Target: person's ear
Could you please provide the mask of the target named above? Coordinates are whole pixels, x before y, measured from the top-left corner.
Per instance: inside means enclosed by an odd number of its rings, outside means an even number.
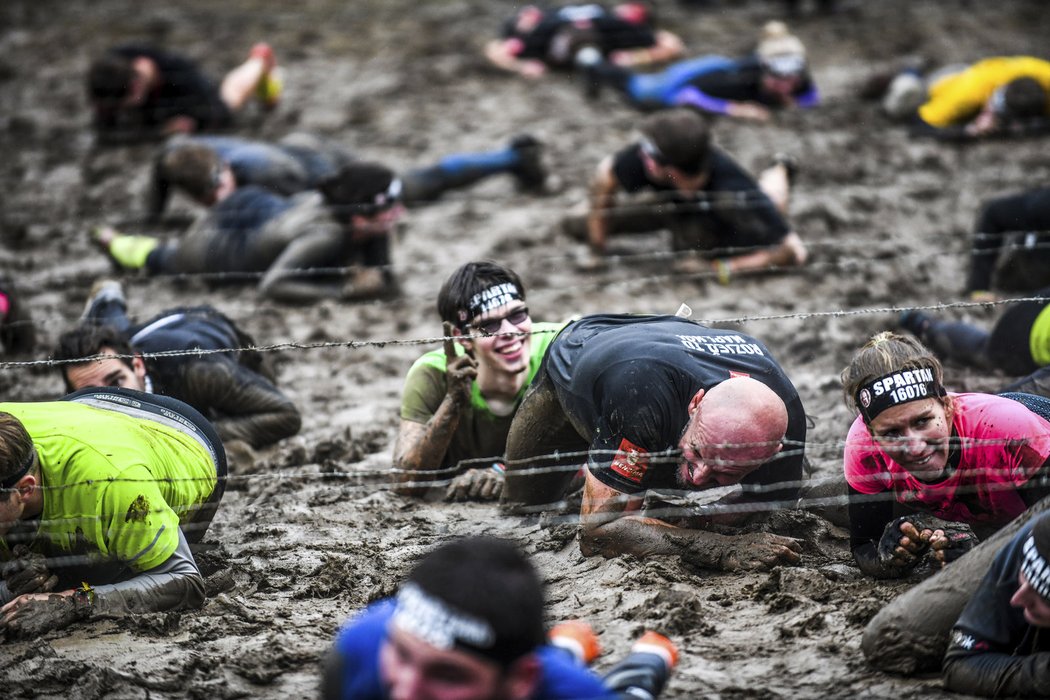
[[[132,369],[134,374],[140,381],[144,383],[147,372],[143,357],[138,353],[136,353],[132,359]]]
[[[39,482],[36,476],[32,474],[26,474],[20,478],[14,487],[19,498],[23,503],[27,501],[39,485]]]
[[[692,398],[688,406],[688,412],[690,419],[696,413],[705,394],[705,390],[701,387]]]
[[[532,653],[524,656],[513,662],[506,672],[504,683],[504,692],[502,696],[512,700],[527,700],[533,696],[539,684],[542,674],[541,664],[536,654]]]

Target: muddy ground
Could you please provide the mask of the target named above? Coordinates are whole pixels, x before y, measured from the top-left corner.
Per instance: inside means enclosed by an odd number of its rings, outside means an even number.
[[[685,301],[700,320],[727,321],[767,342],[796,383],[812,420],[809,453],[816,478],[841,470],[841,444],[851,418],[840,399],[838,372],[869,334],[891,326],[895,315],[871,310],[959,301],[971,226],[980,200],[1049,179],[1045,141],[1022,140],[961,146],[913,140],[855,95],[864,78],[909,54],[939,63],[971,61],[986,55],[1045,52],[1050,20],[1041,2],[843,0],[833,17],[802,16],[792,24],[807,45],[826,104],[813,112],[783,114],[770,126],[718,122],[716,140],[755,171],[777,151],[793,153],[804,165],[792,205],[792,222],[810,246],[813,262],[801,271],[737,279],[725,288],[703,278],[670,276],[661,237],[619,242],[624,257],[603,274],[580,275],[572,267],[577,248],[555,230],[560,214],[584,200],[587,176],[599,159],[628,141],[639,116],[610,94],[588,104],[573,80],[558,76],[537,85],[493,72],[480,59],[480,46],[516,4],[502,0],[314,0],[302,3],[8,0],[0,5],[0,263],[17,275],[39,326],[41,359],[58,333],[77,318],[91,281],[112,271],[86,239],[88,226],[106,222],[138,229],[152,146],[96,149],[83,99],[83,76],[91,58],[117,41],[150,39],[200,58],[213,76],[236,64],[256,39],[271,41],[287,72],[286,100],[269,118],[245,114],[239,133],[273,139],[293,130],[320,131],[399,169],[429,162],[451,151],[487,149],[524,130],[541,137],[561,186],[545,199],[522,195],[503,177],[410,212],[394,254],[404,294],[397,301],[358,305],[330,302],[302,308],[261,301],[249,286],[213,289],[200,282],[124,277],[133,310],[141,316],[187,301],[214,303],[262,342],[408,341],[276,352],[281,384],[303,409],[304,431],[236,472],[208,540],[217,545],[203,557],[211,595],[202,610],[83,625],[33,641],[0,645],[0,694],[11,698],[290,697],[315,695],[319,660],[340,622],[374,598],[388,594],[421,551],[458,534],[489,533],[515,538],[533,555],[548,583],[550,618],[585,617],[600,630],[608,666],[645,627],[664,630],[684,653],[667,698],[940,697],[938,678],[904,679],[868,671],[857,647],[865,621],[910,582],[872,583],[852,567],[844,531],[808,513],[777,514],[773,529],[809,539],[801,566],[743,576],[687,570],[674,558],[601,560],[580,557],[571,521],[500,516],[492,506],[425,503],[392,495],[388,478],[402,375],[440,330],[433,304],[440,282],[461,262],[487,256],[511,265],[526,279],[534,318],[552,320],[587,312],[673,312]],[[783,11],[780,2],[713,0],[698,6],[659,2],[664,22],[696,51],[735,54],[747,49],[761,24]],[[0,380],[4,400],[42,400],[62,394],[55,369],[4,365]],[[949,367],[949,384],[956,389],[992,389],[1002,379]],[[993,310],[967,307],[950,313],[987,321]],[[194,208],[180,200],[174,214],[190,215]]]

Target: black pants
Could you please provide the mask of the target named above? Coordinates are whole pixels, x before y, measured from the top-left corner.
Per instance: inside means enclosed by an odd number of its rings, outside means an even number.
[[[976,234],[971,255],[971,266],[966,291],[971,292],[999,288],[1012,291],[1023,291],[1045,286],[1050,280],[1047,264],[1050,256],[1050,240],[1050,235],[1037,233],[1050,230],[1050,188],[1041,188],[1013,195],[992,199],[983,207],[976,224]],[[1004,255],[1011,243],[1019,247],[1013,255]],[[1030,242],[1037,247],[1024,247]],[[1025,232],[1036,232],[1033,237]]]

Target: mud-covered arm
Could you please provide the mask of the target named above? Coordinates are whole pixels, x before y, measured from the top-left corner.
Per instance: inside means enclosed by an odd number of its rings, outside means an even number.
[[[485,55],[491,64],[503,70],[531,78],[538,78],[546,73],[546,65],[542,60],[527,58],[519,58],[522,44],[521,40],[516,38],[494,39],[487,43],[485,49]]]
[[[321,226],[316,230],[293,240],[271,265],[260,282],[259,289],[264,296],[283,302],[310,302],[325,298],[338,298],[343,292],[343,283],[330,281],[331,275],[311,276],[309,270],[317,268],[332,268],[342,266],[345,261],[339,256],[344,247],[342,238],[345,234],[340,228],[332,226]]]
[[[224,355],[211,355],[189,363],[184,372],[185,400],[192,405],[206,408],[205,412],[212,421],[223,440],[243,440],[256,448],[274,443],[297,433],[301,426],[301,415],[291,400],[266,378]]]
[[[104,615],[119,615],[144,612],[199,608],[205,598],[204,583],[184,535],[180,529],[178,546],[171,556],[162,564],[122,582],[94,587],[93,613]]]
[[[394,450],[395,477],[399,483],[398,492],[407,495],[421,495],[425,488],[406,485],[412,482],[432,480],[435,472],[442,469],[447,453],[464,412],[470,404],[473,382],[477,374],[477,363],[470,354],[457,355],[451,324],[445,322],[443,326],[444,337],[445,369],[441,377],[434,368],[414,367],[406,379],[403,401],[409,412],[403,414]],[[443,395],[435,411],[423,422],[411,418],[425,412],[428,405],[433,405],[433,398],[426,400],[425,395],[440,395],[442,377],[444,381]]]
[[[850,537],[852,553],[857,564],[864,574],[878,578],[891,578],[900,577],[904,572],[897,568],[883,566],[879,561],[877,547],[887,525],[893,520],[894,510],[888,493],[870,495],[861,493],[848,485],[848,506],[850,522]]]
[[[610,155],[601,161],[590,184],[590,205],[587,219],[588,237],[588,242],[592,251],[599,254],[605,254],[609,228],[608,217],[616,205],[616,194],[620,186],[613,169],[613,159]]]
[[[626,554],[642,557],[657,554],[678,555],[686,564],[725,571],[768,567],[779,563],[795,563],[799,561],[800,544],[794,539],[763,533],[728,535],[702,530],[681,528],[641,514],[642,496],[625,494],[602,483],[587,469],[581,511],[580,548],[585,557],[599,554],[608,557]]]

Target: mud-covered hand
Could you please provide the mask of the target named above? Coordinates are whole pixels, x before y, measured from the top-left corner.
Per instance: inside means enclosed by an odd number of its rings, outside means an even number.
[[[45,593],[53,591],[58,581],[58,577],[52,574],[47,567],[46,558],[43,554],[31,552],[24,544],[18,544],[12,550],[13,559],[3,565],[3,579],[10,593],[15,597],[33,593]]]
[[[444,349],[446,360],[446,378],[447,386],[446,393],[459,406],[470,405],[473,382],[477,375],[477,363],[471,353],[460,355],[456,354],[455,344],[452,338],[453,329],[450,323],[446,322],[443,325],[445,337],[444,342]]]
[[[728,571],[768,569],[778,565],[792,565],[800,562],[802,549],[800,541],[794,538],[762,532],[712,538],[693,539],[688,542],[681,558],[688,563],[709,568]]]
[[[979,544],[979,539],[968,524],[941,520],[936,518],[929,518],[925,526],[934,528],[930,540],[930,547],[933,557],[943,566],[957,559],[974,548]]]
[[[0,632],[10,639],[32,639],[53,630],[61,629],[90,614],[90,605],[76,601],[70,590],[69,594],[42,594],[24,595],[14,599],[0,609]]]
[[[490,501],[499,499],[503,489],[504,477],[502,472],[493,468],[479,468],[470,470],[455,477],[447,487],[445,497],[445,501]]]
[[[888,569],[901,571],[913,568],[920,562],[930,547],[930,541],[937,527],[936,523],[946,522],[933,517],[916,514],[897,518],[887,524],[876,548],[878,563]]]

